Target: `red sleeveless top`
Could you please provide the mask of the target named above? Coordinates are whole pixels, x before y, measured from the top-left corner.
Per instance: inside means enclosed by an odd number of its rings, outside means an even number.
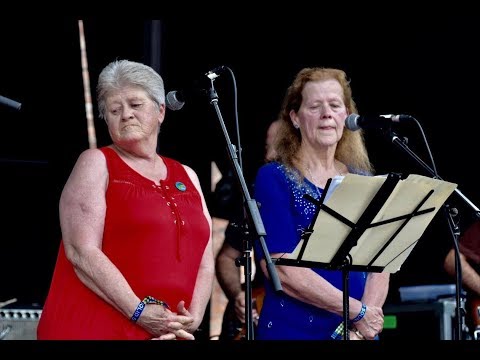
[[[210,235],[209,225],[204,215],[200,196],[182,165],[175,160],[161,156],[167,167],[167,178],[158,185],[141,175],[127,165],[114,150],[108,147],[99,148],[106,156],[109,178],[106,199],[107,206],[102,247],[103,251],[124,276],[137,296],[142,299],[149,295],[167,302],[175,312],[179,300],[185,300],[187,309],[190,305],[199,266]],[[151,335],[104,301],[80,282],[65,254],[63,244],[61,243],[51,285],[37,329],[37,339],[151,339]]]

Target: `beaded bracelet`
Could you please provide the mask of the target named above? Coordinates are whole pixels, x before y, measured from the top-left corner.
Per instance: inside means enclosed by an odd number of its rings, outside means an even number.
[[[158,300],[151,296],[147,296],[140,302],[133,314],[131,318],[131,322],[135,322],[138,320],[144,309],[147,304],[154,304],[161,305],[168,309],[170,308],[168,304],[164,301]]]
[[[360,321],[365,315],[367,308],[367,306],[363,303],[362,302],[362,306],[360,311],[358,315],[353,319],[350,321],[354,323]]]
[[[331,338],[334,340],[339,340],[343,338],[344,336],[344,325],[342,321],[337,327],[333,333],[331,334]],[[357,336],[360,340],[365,340],[365,339],[364,335],[360,333],[358,329],[354,328],[350,329],[349,330],[349,331],[353,331]]]
[[[342,321],[331,335],[331,338],[335,340],[340,339],[344,336],[344,325]]]

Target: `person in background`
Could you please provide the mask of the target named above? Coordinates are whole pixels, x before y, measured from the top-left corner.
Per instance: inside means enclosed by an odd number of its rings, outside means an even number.
[[[269,126],[267,130],[265,142],[265,154],[264,158],[265,162],[273,161],[276,157],[276,153],[274,145],[277,133],[281,123],[280,119],[275,119]]]
[[[480,220],[476,219],[459,238],[460,263],[462,276],[462,285],[464,285],[467,291],[466,311],[467,310],[466,324],[471,332],[475,340],[480,340]],[[455,250],[452,248],[448,253],[444,261],[444,267],[447,273],[454,279],[456,274],[455,261]]]
[[[37,331],[37,339],[104,339],[134,340],[157,339],[161,340],[194,339],[194,333],[201,322],[211,294],[214,272],[214,264],[211,235],[211,220],[196,173],[190,168],[170,158],[157,154],[158,135],[165,116],[165,97],[163,80],[160,75],[147,65],[126,60],[117,60],[107,65],[99,75],[97,92],[100,117],[105,119],[112,142],[109,146],[85,150],[79,157],[62,191],[59,207],[62,237],[53,276]]]
[[[352,113],[357,113],[349,81],[344,71],[331,68],[304,68],[297,75],[288,89],[282,106],[280,124],[275,142],[276,160],[260,167],[255,180],[255,195],[266,231],[265,242],[272,258],[290,258],[301,238],[302,231],[309,226],[316,211],[314,204],[302,198],[306,193],[318,200],[329,178],[350,173],[371,176],[373,172],[361,131],[353,132],[344,127],[346,117]],[[257,242],[255,250],[265,277],[265,295],[257,329],[257,340],[282,339],[314,340],[343,339],[343,291],[342,271],[291,266],[275,266],[284,291],[276,292],[270,281],[262,253]],[[382,308],[388,292],[389,274],[352,271],[349,275],[349,339],[375,339],[382,330],[384,318]]]
[[[232,219],[227,227],[225,234],[225,239],[219,252],[216,259],[216,272],[217,278],[221,287],[229,301],[223,317],[222,325],[222,329],[219,340],[241,340],[242,332],[245,328],[245,292],[240,269],[236,264],[236,260],[242,256],[244,244],[244,234],[238,222],[241,219]],[[255,325],[258,321],[260,307],[263,294],[263,285],[261,279],[261,273],[256,271],[252,284],[252,298],[254,301],[254,306],[252,306],[252,315]],[[267,130],[265,142],[265,162],[272,161],[275,157],[275,151],[273,145],[275,137],[280,121],[277,119],[270,124]]]

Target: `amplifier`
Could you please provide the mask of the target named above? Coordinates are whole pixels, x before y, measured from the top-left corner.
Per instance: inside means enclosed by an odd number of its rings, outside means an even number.
[[[42,311],[38,309],[0,309],[0,340],[36,340],[36,335],[37,327]]]
[[[416,338],[424,340],[453,340],[454,321],[456,306],[455,298],[446,298],[431,302],[421,302],[415,303],[409,302],[395,305],[389,304],[385,305],[383,309],[384,315],[384,328],[380,336],[381,339],[387,340],[414,339]]]

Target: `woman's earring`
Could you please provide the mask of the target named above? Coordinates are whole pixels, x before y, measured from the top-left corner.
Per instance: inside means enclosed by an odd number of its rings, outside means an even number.
[[[296,123],[293,124],[293,125],[295,129],[298,129],[299,127],[300,126]]]

